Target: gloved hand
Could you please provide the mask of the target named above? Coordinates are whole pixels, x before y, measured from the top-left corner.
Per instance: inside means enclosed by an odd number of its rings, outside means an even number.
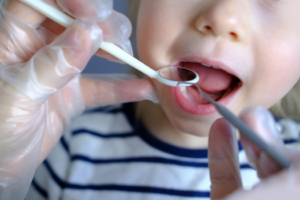
[[[0,163],[0,200],[8,199],[23,200],[32,179],[35,169],[42,161],[56,144],[67,125],[71,117],[80,114],[84,109],[129,101],[137,101],[152,97],[152,87],[148,81],[139,79],[114,77],[109,80],[104,80],[92,78],[83,78],[79,75],[93,54],[104,55],[98,48],[103,38],[131,51],[130,43],[128,39],[131,32],[131,27],[127,18],[112,10],[112,0],[66,0],[48,1],[53,5],[57,6],[77,19],[73,26],[66,30],[32,9],[17,0],[1,1],[0,36]]]
[[[209,145],[209,159],[210,175],[212,184],[211,199],[245,200],[249,199],[265,199],[280,200],[285,199],[294,200],[299,199],[300,193],[300,151],[288,149],[284,146],[281,138],[276,128],[274,120],[269,112],[261,107],[251,107],[246,109],[241,113],[240,118],[254,130],[267,143],[278,151],[282,153],[294,164],[293,168],[282,171],[281,167],[264,152],[263,152],[242,135],[240,139],[243,147],[245,150],[250,163],[257,171],[259,177],[263,180],[250,191],[243,191],[239,169],[237,150],[237,142],[235,129],[227,122],[223,119],[218,119],[213,125],[210,132]]]

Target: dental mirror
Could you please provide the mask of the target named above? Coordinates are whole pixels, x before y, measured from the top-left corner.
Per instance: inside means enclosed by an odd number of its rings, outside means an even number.
[[[157,74],[158,72],[157,80],[167,85],[177,87],[183,87],[190,86],[197,83],[199,81],[199,77],[198,74],[191,70],[185,68],[173,66],[169,66],[171,67],[164,67],[159,70],[158,70]]]
[[[115,45],[111,43],[103,41],[100,46],[100,50],[101,49],[105,51],[114,56],[120,60],[135,68],[148,76],[157,80],[164,84],[175,87],[182,86],[190,86],[197,83],[199,81],[199,77],[197,73],[196,73],[191,70],[179,67],[174,66],[161,68],[159,71],[155,71],[129,54],[122,49]],[[46,16],[64,27],[68,27],[72,25],[74,21],[74,19],[57,9],[41,0],[19,0],[22,2]]]

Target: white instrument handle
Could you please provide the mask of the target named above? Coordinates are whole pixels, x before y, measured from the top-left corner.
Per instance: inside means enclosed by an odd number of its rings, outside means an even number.
[[[152,78],[156,78],[157,76],[157,72],[152,69],[129,54],[117,46],[111,43],[103,41],[100,46],[100,48],[124,62],[140,71],[148,76]],[[72,25],[74,21],[74,19],[70,17],[61,11],[48,4],[41,0],[19,0],[24,3],[30,7],[38,11],[49,18],[61,25],[65,27],[68,27]]]

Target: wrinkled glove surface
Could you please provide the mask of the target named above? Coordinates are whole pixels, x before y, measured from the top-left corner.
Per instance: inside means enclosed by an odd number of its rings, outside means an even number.
[[[0,145],[0,200],[12,199],[16,200],[23,199],[29,187],[36,168],[50,152],[60,138],[71,117],[80,114],[84,109],[129,101],[139,101],[152,96],[152,88],[150,83],[145,80],[123,77],[115,77],[105,80],[97,78],[83,78],[79,75],[86,65],[92,55],[96,54],[112,60],[117,60],[98,48],[103,39],[116,44],[131,54],[131,45],[128,39],[131,33],[131,24],[126,17],[112,10],[112,0],[50,0],[46,1],[76,18],[75,23],[67,29],[60,26],[17,0],[7,0],[1,1],[0,16]]]

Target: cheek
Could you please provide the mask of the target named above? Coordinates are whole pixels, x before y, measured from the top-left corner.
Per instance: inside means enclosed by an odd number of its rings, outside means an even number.
[[[174,43],[178,40],[179,35],[183,33],[183,30],[185,30],[187,25],[187,19],[183,17],[181,9],[182,7],[180,2],[172,0],[168,0],[160,1],[152,0],[150,1],[143,1],[140,7],[137,26],[137,45],[138,49],[139,57],[142,61],[151,67],[156,70],[162,67],[170,65],[170,61],[171,61],[174,55],[173,48]]]
[[[300,40],[295,37],[288,37],[292,39],[288,39],[282,40],[275,38],[267,43],[263,43],[263,47],[256,51],[258,53],[255,55],[257,62],[255,68],[255,74],[251,84],[252,89],[251,94],[253,94],[256,90],[255,95],[260,97],[256,99],[256,103],[262,105],[269,107],[271,106],[283,97],[293,86],[298,80],[300,76]]]
[[[138,28],[137,33],[137,42],[138,52],[140,60],[155,70],[157,70],[163,67],[170,65],[170,55],[168,51],[169,47],[170,49],[170,44],[172,44],[172,39],[165,36],[167,34],[161,34],[161,32],[157,30],[150,29],[149,27],[144,28],[144,25],[140,25]]]
[[[164,34],[159,34],[163,31],[159,21],[155,16],[159,14],[159,10],[155,8],[156,7],[146,2],[141,5],[139,13],[137,28],[137,45],[138,49],[139,57],[142,61],[156,70],[158,69],[155,64],[155,60],[161,60],[164,56],[164,51],[163,47],[167,40],[164,36]],[[150,8],[147,7],[150,6]]]

